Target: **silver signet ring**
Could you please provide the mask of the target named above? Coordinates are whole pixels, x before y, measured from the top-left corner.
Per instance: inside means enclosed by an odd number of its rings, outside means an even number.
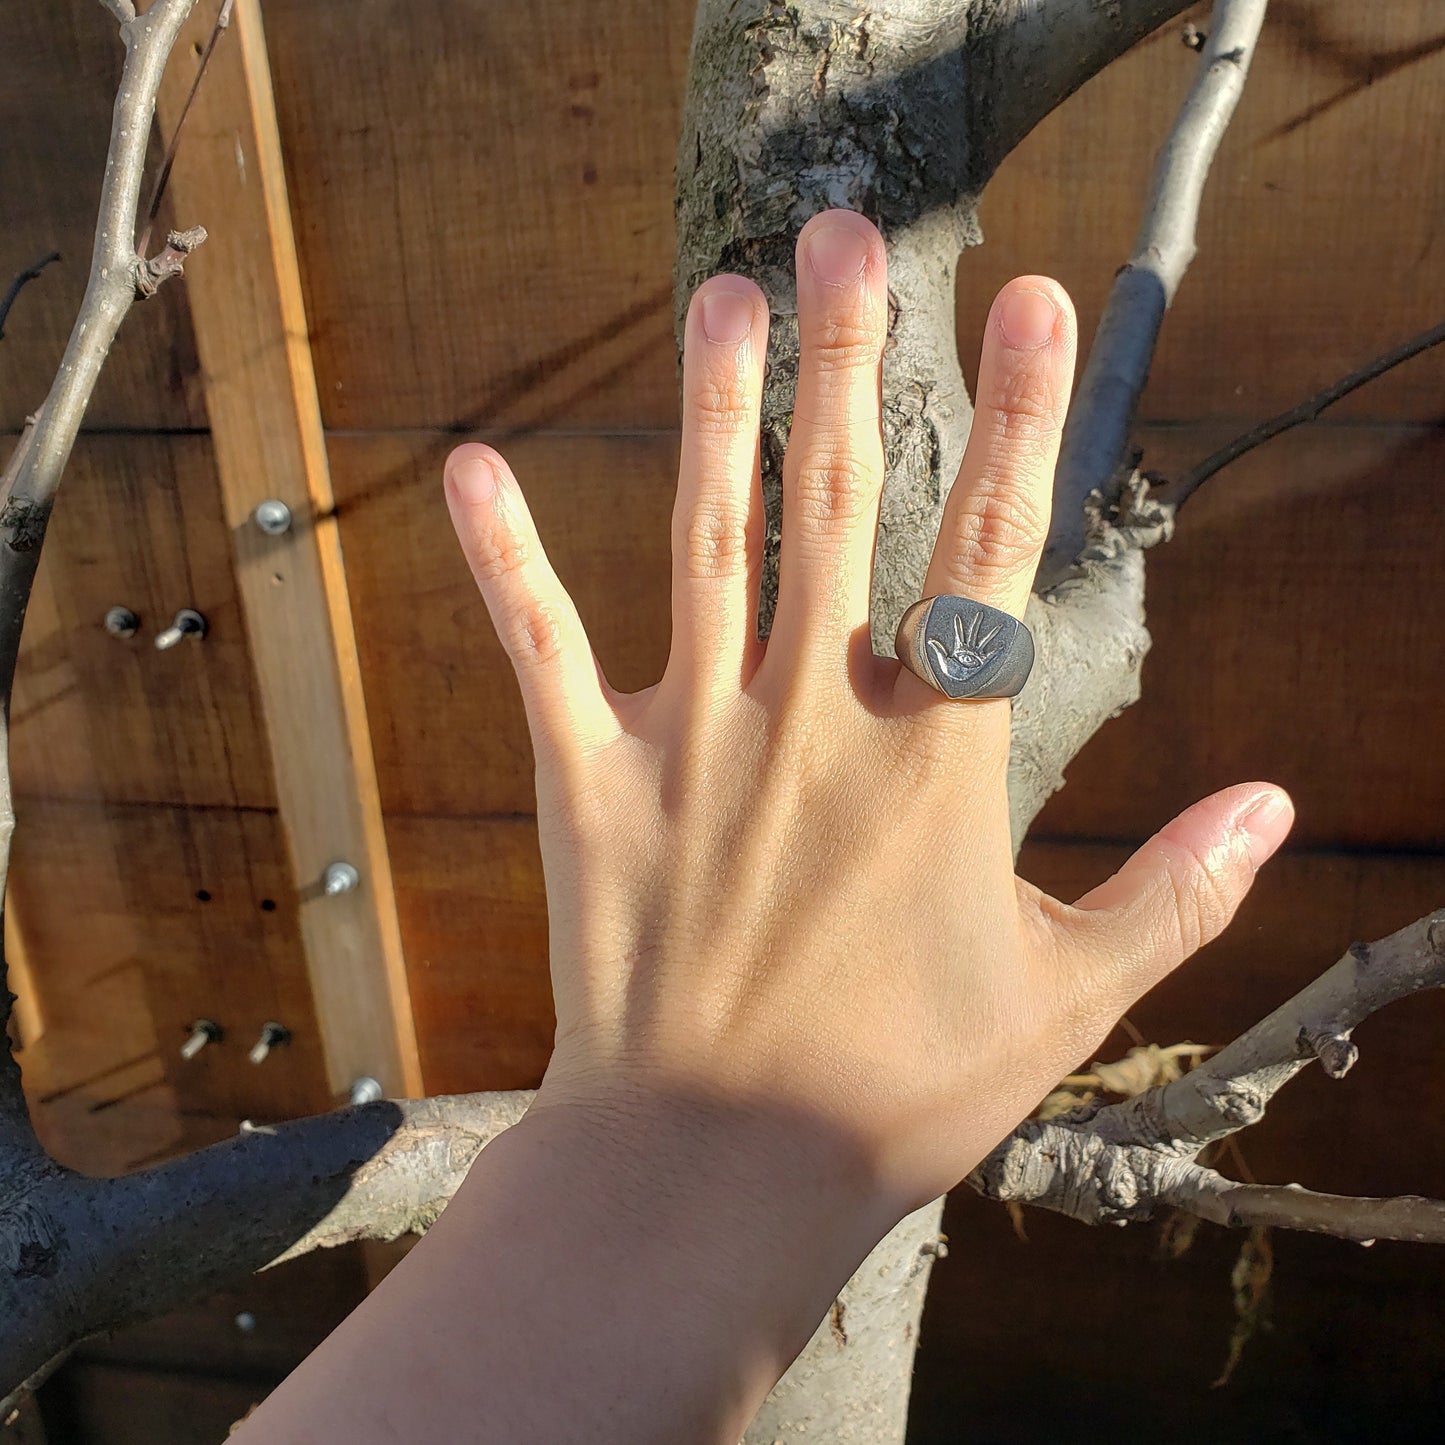
[[[986,700],[1012,697],[1021,691],[1032,669],[1035,653],[1032,635],[1023,623],[1008,613],[961,596],[940,595],[920,600],[906,611],[898,626],[894,648],[900,662],[931,687],[954,700]]]

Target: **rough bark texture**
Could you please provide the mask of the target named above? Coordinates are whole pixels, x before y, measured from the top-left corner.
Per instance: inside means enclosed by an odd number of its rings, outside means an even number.
[[[1445,1242],[1445,1203],[1424,1199],[1355,1199],[1316,1194],[1295,1186],[1242,1185],[1194,1162],[1203,1148],[1259,1121],[1276,1092],[1317,1058],[1331,1077],[1342,1078],[1359,1056],[1350,1034],[1359,1023],[1387,1004],[1429,988],[1445,987],[1445,913],[1443,909],[1375,943],[1354,945],[1332,968],[1217,1054],[1179,1078],[1116,1105],[1085,1107],[1051,1121],[1028,1120],[996,1148],[967,1181],[987,1197],[1036,1204],[1093,1225],[1148,1220],[1160,1207],[1175,1207],[1225,1225],[1269,1225],[1325,1232],[1344,1238]]]

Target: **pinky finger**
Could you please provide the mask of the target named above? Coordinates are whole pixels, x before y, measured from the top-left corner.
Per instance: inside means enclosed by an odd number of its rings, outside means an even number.
[[[453,524],[497,634],[511,662],[521,690],[535,750],[540,758],[559,759],[592,753],[615,737],[620,728],[602,675],[577,610],[547,558],[523,495],[505,460],[489,447],[471,442],[456,449],[445,463],[445,490]]]

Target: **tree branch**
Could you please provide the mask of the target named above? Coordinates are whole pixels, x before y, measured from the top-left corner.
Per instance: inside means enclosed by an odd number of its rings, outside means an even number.
[[[106,6],[121,20],[126,56],[115,104],[87,289],[58,372],[45,401],[15,447],[0,486],[0,710],[5,724],[0,729],[0,898],[4,897],[14,819],[8,748],[8,716],[23,623],[54,498],[98,376],[120,324],[136,297],[179,270],[182,250],[203,239],[204,232],[182,234],[154,263],[145,263],[134,251],[137,206],[157,90],[171,49],[195,0],[156,0],[141,17],[126,3]],[[7,1028],[14,999],[7,987],[7,968],[0,938],[0,1177],[18,1189],[28,1176],[48,1177],[47,1164],[32,1131]]]
[[[1007,0],[993,7],[990,19],[970,48],[976,50],[980,71],[994,80],[970,93],[975,110],[973,131],[980,139],[978,160],[985,180],[1030,131],[1085,82],[1159,26],[1188,7],[1190,0],[1023,0]]]
[[[59,251],[53,251],[17,273],[0,302],[0,339],[4,338],[4,326],[14,302],[25,285],[39,277],[47,266],[62,259]]]
[[[1083,1108],[1049,1121],[1027,1120],[995,1149],[967,1181],[988,1198],[1032,1203],[1092,1224],[1145,1220],[1167,1204],[1224,1224],[1270,1224],[1358,1238],[1385,1238],[1445,1242],[1445,1204],[1427,1200],[1347,1200],[1287,1186],[1246,1185],[1227,1180],[1194,1162],[1202,1148],[1259,1121],[1277,1091],[1317,1057],[1331,1077],[1342,1078],[1359,1056],[1350,1036],[1356,1026],[1385,1005],[1428,988],[1445,987],[1445,913],[1444,908],[1375,943],[1354,945],[1333,967],[1234,1042],[1179,1078],[1114,1105]]]
[[[1165,482],[1154,486],[1153,493],[1160,501],[1177,509],[1201,484],[1248,452],[1295,426],[1314,421],[1327,409],[1362,386],[1417,355],[1445,341],[1445,321],[1391,349],[1292,408],[1269,419],[1241,435],[1199,463],[1176,482]]]
[[[1294,1185],[1260,1185],[1231,1181],[1208,1169],[1196,1168],[1195,1175],[1160,1201],[1227,1227],[1275,1227],[1318,1233],[1366,1244],[1382,1239],[1431,1244],[1445,1244],[1445,1202],[1411,1195],[1392,1198],[1358,1197],[1319,1193]]]
[[[122,26],[136,19],[136,11],[131,0],[100,0],[100,2]]]
[[[1094,489],[1108,495],[1125,462],[1129,430],[1148,375],[1162,319],[1193,256],[1201,196],[1213,159],[1240,95],[1265,14],[1267,0],[1216,0],[1196,80],[1156,161],[1149,197],[1131,256],[1116,277],[1066,424],[1056,476],[1052,532],[1040,566],[1039,587],[1049,587],[1067,573],[1085,537],[1084,503]]]
[[[53,1166],[27,1180],[0,1176],[0,1382],[22,1381],[64,1349],[87,1336],[160,1313],[236,1278],[318,1247],[422,1232],[435,1220],[483,1146],[520,1119],[533,1095],[515,1092],[372,1104],[270,1127],[248,1129],[232,1139],[149,1170],[115,1179],[88,1179]]]

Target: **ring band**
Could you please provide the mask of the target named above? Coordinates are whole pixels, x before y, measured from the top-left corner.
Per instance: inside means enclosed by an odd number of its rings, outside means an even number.
[[[895,651],[900,662],[931,687],[953,700],[987,700],[1013,697],[1021,691],[1032,669],[1035,653],[1031,632],[1021,621],[1007,613],[961,596],[940,595],[923,599],[906,610],[896,632]]]

